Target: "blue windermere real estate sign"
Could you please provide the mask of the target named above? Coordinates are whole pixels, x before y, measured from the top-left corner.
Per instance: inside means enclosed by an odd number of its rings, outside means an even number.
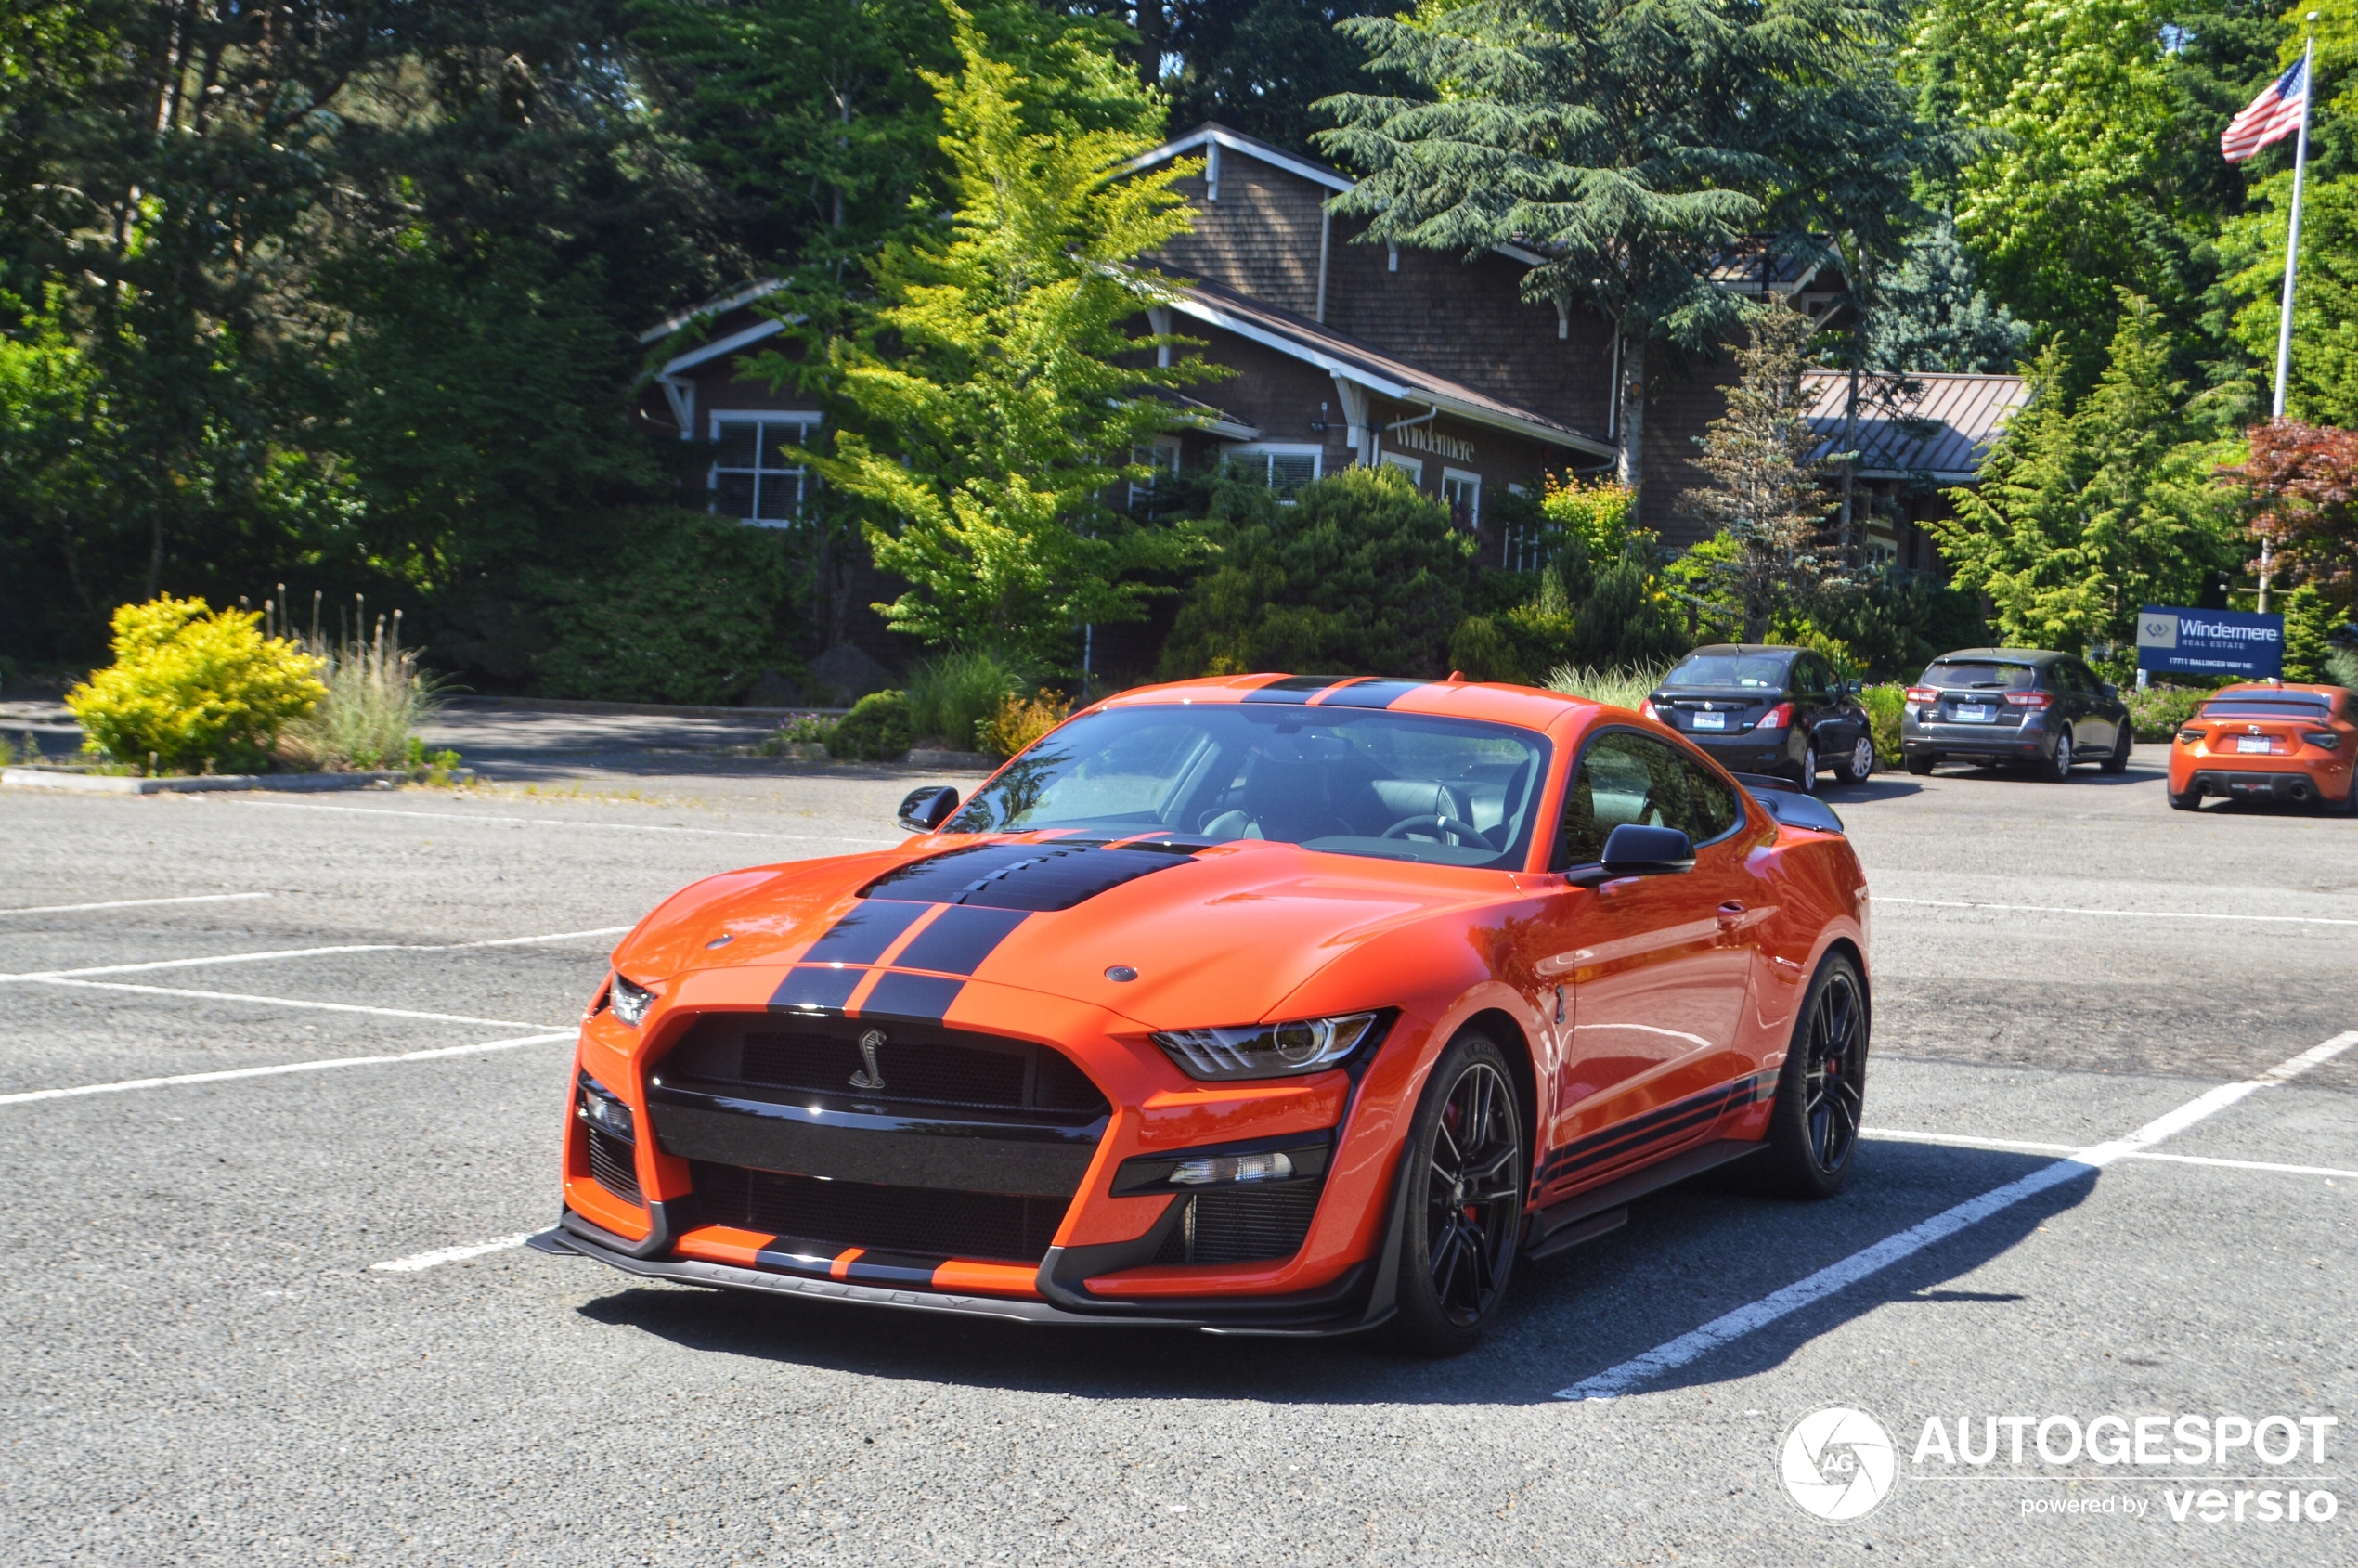
[[[2255,614],[2168,606],[2145,606],[2140,613],[2137,630],[2138,666],[2144,670],[2264,680],[2281,675],[2283,650],[2283,616],[2274,614]]]

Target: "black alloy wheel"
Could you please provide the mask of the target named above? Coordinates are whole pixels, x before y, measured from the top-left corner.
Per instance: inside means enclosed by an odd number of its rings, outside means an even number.
[[[1485,1329],[1505,1292],[1520,1241],[1527,1164],[1521,1110],[1507,1062],[1497,1047],[1481,1034],[1461,1035],[1444,1054],[1428,1083],[1405,1156],[1412,1162],[1393,1328],[1396,1340],[1419,1354],[1455,1354],[1472,1348]]]
[[[2069,782],[2074,758],[2072,732],[2067,726],[2057,735],[2053,755],[2039,771],[2041,777],[2050,782]]]
[[[2117,741],[2113,752],[2105,757],[2101,765],[2101,771],[2107,774],[2119,774],[2125,772],[2131,759],[2134,741],[2133,730],[2130,722],[2125,719],[2117,726]]]
[[[1927,751],[1904,753],[1905,769],[1911,776],[1925,776],[1931,774],[1937,760],[1937,755]]]
[[[1765,1157],[1758,1157],[1765,1186],[1782,1197],[1815,1199],[1833,1196],[1843,1185],[1856,1148],[1862,1119],[1871,1016],[1864,983],[1853,960],[1837,952],[1825,958],[1804,1000],[1791,1046],[1781,1072]]]

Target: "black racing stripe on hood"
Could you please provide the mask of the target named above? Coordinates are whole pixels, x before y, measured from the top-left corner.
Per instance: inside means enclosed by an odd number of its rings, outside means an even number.
[[[1026,911],[957,905],[943,907],[939,917],[928,925],[895,960],[896,966],[969,976],[1030,913]]]
[[[885,1017],[940,1023],[965,983],[963,979],[887,971],[882,975],[862,1006],[858,1016],[863,1019]]]
[[[837,963],[873,965],[904,931],[927,911],[929,903],[868,898],[853,907],[815,941],[800,961],[807,964]]]
[[[952,850],[887,872],[862,890],[866,899],[909,900],[1013,911],[1050,912],[1066,910],[1127,882],[1187,862],[1189,856],[1166,849],[1148,850],[1051,844],[990,844]]]
[[[788,1008],[840,1010],[867,971],[860,968],[818,967],[791,969],[771,998],[769,1005],[773,1008]]]
[[[1246,704],[1277,703],[1300,705],[1307,702],[1312,695],[1341,684],[1349,677],[1289,677],[1254,689],[1241,699]]]
[[[1370,708],[1377,709],[1388,708],[1413,692],[1432,683],[1423,681],[1391,679],[1380,679],[1356,682],[1341,688],[1321,698],[1317,706],[1324,707]]]

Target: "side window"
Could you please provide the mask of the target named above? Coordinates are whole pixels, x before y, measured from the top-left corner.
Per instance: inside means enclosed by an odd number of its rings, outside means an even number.
[[[1567,797],[1554,864],[1557,869],[1599,862],[1613,828],[1629,823],[1686,828],[1693,817],[1689,766],[1667,744],[1635,732],[1615,731],[1596,738],[1582,755]]]
[[[2085,695],[2075,667],[2066,661],[2059,661],[2049,667],[2049,684],[2054,690],[2064,694]]]
[[[1803,654],[1794,659],[1790,679],[1792,690],[1795,696],[1811,701],[1821,699],[1825,693],[1824,684],[1817,660],[1812,655]]]
[[[1680,758],[1688,776],[1690,816],[1686,829],[1693,845],[1709,844],[1731,831],[1743,816],[1734,790],[1692,759]]]

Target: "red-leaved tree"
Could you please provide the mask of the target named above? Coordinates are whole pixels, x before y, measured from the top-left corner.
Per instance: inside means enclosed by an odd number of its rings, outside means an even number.
[[[2274,567],[2284,586],[2313,583],[2331,604],[2347,608],[2358,603],[2358,432],[2282,419],[2251,427],[2248,434],[2251,455],[2241,467],[2220,470],[2221,477],[2239,483],[2250,499],[2252,532],[2273,547]]]

